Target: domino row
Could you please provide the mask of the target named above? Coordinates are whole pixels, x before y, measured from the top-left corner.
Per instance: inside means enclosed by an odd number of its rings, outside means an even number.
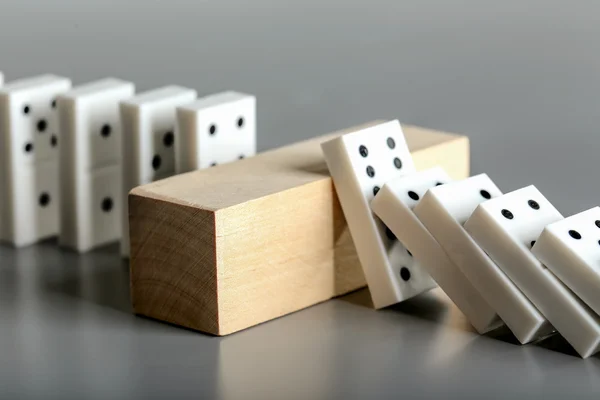
[[[0,239],[19,248],[58,234],[60,245],[81,252],[121,239],[121,252],[124,257],[129,257],[128,213],[127,194],[134,187],[177,174],[233,161],[256,154],[256,100],[254,96],[229,91],[197,99],[197,90],[176,86],[168,86],[136,95],[133,82],[109,78],[74,87],[68,78],[46,75],[14,81],[2,86],[4,76],[0,73],[0,186]]]
[[[381,308],[403,301],[438,285],[465,315],[478,332],[483,334],[506,325],[523,345],[559,332],[583,358],[600,351],[600,208],[596,207],[566,219],[533,185],[504,195],[485,173],[454,183],[440,167],[416,173],[399,121],[392,121],[344,135],[323,144],[322,148],[363,269],[375,308]]]

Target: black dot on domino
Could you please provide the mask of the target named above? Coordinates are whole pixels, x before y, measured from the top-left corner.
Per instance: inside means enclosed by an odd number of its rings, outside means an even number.
[[[408,255],[411,257],[413,257],[412,253],[407,249],[408,250],[406,250]]]
[[[530,242],[530,246],[533,247],[535,245],[536,241],[534,240]]]
[[[400,270],[400,277],[405,281],[409,281],[411,277],[411,274],[409,269],[405,267],[402,267]]]
[[[386,143],[387,141],[387,144],[390,149],[394,149],[396,146],[395,140],[392,137],[388,137]]]
[[[531,208],[535,210],[539,210],[540,208],[540,207],[539,203],[534,200],[530,200],[529,199],[528,204]]]
[[[57,104],[57,100],[55,99],[53,99],[51,103],[51,107],[54,108],[56,108]]]
[[[212,167],[216,166],[218,164],[215,162],[213,162],[209,165]]]
[[[444,183],[441,182],[437,182],[435,186],[440,186],[444,184]]]
[[[595,223],[595,224],[599,229],[600,227],[600,220],[596,220]]]
[[[238,159],[241,160],[245,158],[246,157],[242,154],[240,155],[239,155]]]
[[[373,194],[374,196],[378,194],[377,193],[380,191],[380,187],[378,186],[374,186],[373,189]]]
[[[507,219],[512,220],[514,217],[513,213],[510,211],[506,209],[503,209],[501,212],[502,215]]]
[[[39,203],[41,207],[45,207],[49,205],[51,200],[50,196],[48,193],[44,192],[39,196]]]
[[[491,195],[488,191],[484,190],[481,190],[480,193],[481,196],[486,199],[491,199]]]
[[[394,165],[397,169],[401,169],[402,167],[402,161],[397,157],[395,158],[394,159]]]
[[[24,148],[25,152],[27,153],[31,153],[33,150],[33,144],[31,143],[26,143],[25,147]]]
[[[102,212],[103,211],[107,213],[110,212],[113,208],[113,202],[112,198],[108,197],[106,197],[102,200],[101,205]]]
[[[359,153],[363,158],[368,156],[369,153],[367,147],[363,145],[359,146]]]
[[[32,108],[28,105],[25,105],[23,108],[23,112],[26,116],[27,115],[30,113],[31,109]]]
[[[574,230],[569,230],[569,232],[568,232],[571,237],[577,240],[580,240],[582,237],[580,233],[578,231]]]
[[[172,147],[174,143],[174,135],[172,131],[169,131],[165,133],[163,137],[163,143],[165,147]]]
[[[212,124],[213,125],[210,125],[209,129],[209,133],[211,136],[216,134],[217,130],[217,129],[216,125]]]
[[[412,200],[417,201],[421,198],[419,196],[416,192],[412,191],[410,191],[409,190],[408,195]]]
[[[100,133],[103,138],[107,138],[111,136],[112,130],[111,126],[108,124],[104,124],[101,128]]]
[[[162,161],[160,155],[154,155],[153,159],[152,160],[152,166],[155,171],[159,169],[161,165]]]
[[[239,117],[237,120],[237,126],[238,128],[242,128],[244,125],[244,119],[243,117]]]
[[[367,166],[366,171],[368,176],[372,178],[373,177],[375,176],[375,169],[371,166]]]
[[[45,131],[47,127],[47,123],[45,119],[40,119],[37,124],[37,130],[41,133],[45,132]]]
[[[54,135],[51,136],[50,143],[52,147],[56,147],[58,143],[58,139],[56,135],[52,134]]]

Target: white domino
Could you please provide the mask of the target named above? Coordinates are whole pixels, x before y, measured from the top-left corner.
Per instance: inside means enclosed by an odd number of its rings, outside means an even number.
[[[503,194],[485,173],[464,180],[435,187],[429,190],[414,209],[415,214],[443,248],[453,262],[458,266],[509,328],[521,343],[527,343],[550,334],[554,329],[539,311],[525,296],[506,275],[475,242],[463,227],[464,224],[478,205],[493,198],[499,197]]]
[[[375,308],[382,308],[402,301],[435,287],[433,280],[414,260],[404,247],[372,212],[370,208],[370,202],[378,191],[386,182],[398,177],[415,172],[415,168],[399,122],[395,120],[346,134],[322,144],[322,148],[363,269]]]
[[[44,75],[32,78],[14,81],[0,89],[0,193],[3,197],[0,222],[0,238],[18,247],[29,245],[45,238],[55,236],[58,232],[59,195],[58,158],[58,128],[56,110],[56,97],[71,88],[71,82],[67,78],[51,75]]]
[[[549,225],[545,228],[532,249],[533,254],[543,263],[590,307],[600,315],[600,207],[595,207]]]
[[[229,91],[205,97],[189,104],[177,108],[176,161],[176,173],[181,173],[227,163],[255,155],[256,151],[256,98],[250,95]]]
[[[588,307],[533,255],[531,248],[540,235],[545,226],[563,220],[563,215],[533,186],[528,186],[479,205],[465,224],[465,229],[543,314],[556,329],[575,349],[583,357],[587,357],[597,352],[600,345],[600,318]]]
[[[134,85],[130,82],[109,78],[77,87],[61,96],[58,101],[61,133],[61,157],[60,164],[61,186],[61,212],[59,241],[61,245],[82,252],[121,239],[121,231],[122,182],[121,175],[122,151],[122,132],[120,118],[119,103],[134,95]]]
[[[423,195],[432,188],[452,181],[443,168],[437,167],[428,170],[401,177],[387,182],[377,194],[371,204],[373,211],[392,231],[401,243],[411,252],[415,259],[431,276],[463,313],[479,333],[485,333],[504,325],[493,309],[457,266],[451,260],[439,244],[414,214],[412,210]]]
[[[121,253],[123,257],[129,257],[130,250],[127,195],[130,190],[137,186],[171,176],[175,173],[175,135],[176,115],[175,108],[193,101],[197,95],[196,91],[191,89],[177,86],[168,86],[139,94],[128,100],[121,102],[120,108],[123,131],[123,197],[122,218],[123,234],[121,240]]]

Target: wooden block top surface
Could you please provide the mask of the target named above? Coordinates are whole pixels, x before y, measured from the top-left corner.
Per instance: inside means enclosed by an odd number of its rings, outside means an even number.
[[[368,123],[265,152],[244,160],[207,169],[194,171],[144,185],[132,190],[131,194],[170,202],[211,211],[227,208],[329,177],[327,167],[322,154],[321,143],[347,133],[377,124],[384,121],[373,121]],[[412,152],[464,138],[459,135],[451,134],[408,125],[402,125],[409,148]]]

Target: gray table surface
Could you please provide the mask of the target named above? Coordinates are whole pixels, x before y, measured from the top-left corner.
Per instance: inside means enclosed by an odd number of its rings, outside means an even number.
[[[203,95],[231,88],[256,94],[259,100],[259,149],[271,148],[377,118],[399,118],[403,122],[467,134],[472,140],[472,173],[487,172],[505,192],[534,183],[566,216],[599,203],[597,179],[600,58],[597,38],[600,33],[600,5],[591,1],[463,1],[321,0],[123,1],[97,0],[0,1],[0,67],[9,80],[50,71],[68,76],[77,84],[110,75],[134,81],[139,91],[173,83],[195,87]],[[517,346],[508,333],[477,336],[439,290],[377,313],[366,306],[364,290],[224,338],[211,337],[131,315],[127,265],[119,259],[116,244],[81,256],[63,251],[51,240],[19,251],[0,246],[0,398],[89,399],[126,398],[308,399],[421,398],[597,398],[600,393],[600,356],[581,361],[558,336],[528,347]]]

